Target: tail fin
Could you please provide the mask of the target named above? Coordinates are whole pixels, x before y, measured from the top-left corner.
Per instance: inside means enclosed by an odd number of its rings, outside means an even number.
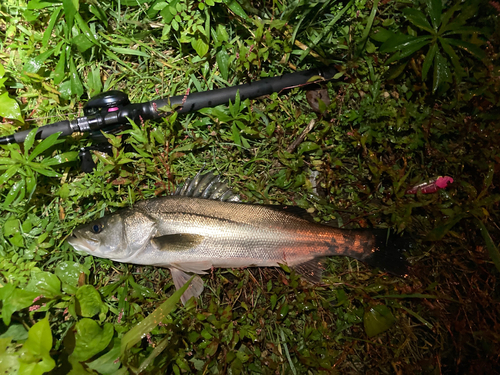
[[[386,230],[357,230],[365,236],[371,237],[370,243],[372,244],[371,248],[366,248],[365,254],[355,254],[354,257],[370,266],[395,275],[404,276],[408,273],[408,264],[403,253],[412,247],[413,241],[407,236],[401,237],[395,234],[388,236],[389,232]]]

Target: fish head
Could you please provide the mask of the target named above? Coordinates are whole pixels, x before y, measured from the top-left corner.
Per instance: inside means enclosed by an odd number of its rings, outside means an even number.
[[[72,234],[68,240],[68,242],[75,250],[80,251],[99,257],[113,259],[127,256],[127,249],[126,238],[124,235],[124,222],[120,214],[112,214],[75,228]]]
[[[125,209],[117,212],[76,228],[68,240],[68,243],[75,248],[75,250],[84,252],[91,255],[118,261],[133,262],[134,255],[147,247],[156,232],[156,223],[154,219],[145,214],[133,209]]]

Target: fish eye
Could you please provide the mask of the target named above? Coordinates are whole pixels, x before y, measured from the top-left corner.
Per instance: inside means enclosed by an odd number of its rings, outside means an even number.
[[[103,225],[101,224],[96,224],[92,226],[92,232],[96,234],[101,232],[103,228]]]

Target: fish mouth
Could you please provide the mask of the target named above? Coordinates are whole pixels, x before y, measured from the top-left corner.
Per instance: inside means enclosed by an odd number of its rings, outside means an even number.
[[[81,251],[89,253],[90,252],[94,252],[98,249],[100,242],[89,239],[85,239],[80,237],[73,233],[67,240],[68,243],[77,251]]]

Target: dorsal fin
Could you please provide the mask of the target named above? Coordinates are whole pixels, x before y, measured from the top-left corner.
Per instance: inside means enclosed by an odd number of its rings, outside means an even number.
[[[187,179],[183,185],[177,187],[174,195],[178,195],[190,197],[196,197],[223,201],[238,202],[240,201],[240,197],[231,190],[225,181],[221,181],[220,176],[215,176],[211,171],[204,174],[202,173],[205,168],[202,168],[193,179]]]

